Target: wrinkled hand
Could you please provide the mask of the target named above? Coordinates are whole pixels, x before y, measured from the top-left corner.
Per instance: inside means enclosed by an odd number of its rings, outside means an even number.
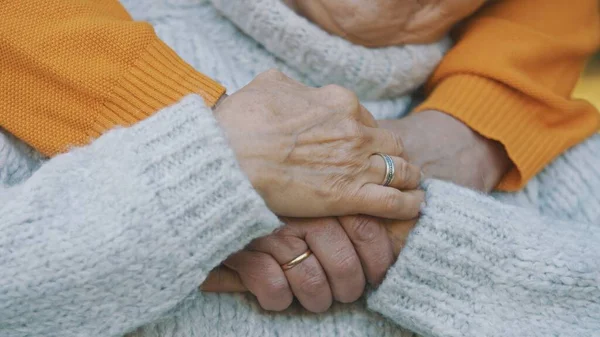
[[[290,7],[331,33],[345,38],[354,43],[370,47],[380,47],[410,43],[430,43],[438,40],[446,34],[456,23],[470,15],[483,4],[485,0],[339,0],[284,0]]]
[[[412,115],[402,120],[382,121],[379,125],[403,136],[405,140],[407,156],[424,167],[425,174],[431,177],[449,180],[461,185],[486,191],[491,190],[510,166],[510,161],[501,145],[478,134],[461,122],[445,114],[435,111],[428,111]],[[295,251],[278,260],[267,252],[246,264],[244,259],[237,264],[242,267],[236,270],[220,267],[212,272],[202,286],[203,291],[224,292],[243,292],[249,289],[260,299],[278,298],[277,290],[283,288],[286,293],[285,300],[270,307],[268,302],[262,307],[282,309],[288,306],[295,294],[279,265],[300,254],[307,247],[318,250],[309,244],[295,249]],[[371,217],[350,216],[341,218],[339,222],[350,238],[362,236],[362,240],[350,239],[360,260],[363,272],[372,284],[379,284],[392,262],[381,263],[371,267],[370,261],[388,261],[389,248],[367,254],[370,247],[385,246],[391,245],[392,260],[398,256],[417,220],[388,220]],[[308,307],[322,309],[328,306],[334,297],[342,302],[356,297],[361,282],[354,280],[354,286],[334,286],[329,283],[329,289],[339,289],[325,297],[324,303],[313,304],[306,302]],[[331,266],[341,266],[340,260],[322,262],[322,274],[327,279]],[[321,258],[326,259],[332,255],[316,255],[312,256],[320,263]],[[269,264],[270,268],[250,267],[252,262],[258,265]],[[336,241],[325,237],[324,244]],[[304,273],[303,279],[309,279],[312,274]],[[382,239],[381,228],[388,240]],[[348,223],[354,224],[353,228],[347,229]],[[311,293],[305,296],[310,303]],[[330,218],[327,223],[335,224]],[[275,278],[268,277],[264,275],[275,275]],[[350,233],[363,233],[357,236]]]
[[[359,102],[355,94],[339,86],[328,86],[321,88],[307,87],[289,78],[280,72],[272,70],[260,75],[247,86],[222,101],[215,110],[216,117],[225,131],[242,169],[248,176],[252,184],[272,211],[280,216],[299,217],[315,217],[366,214],[387,218],[408,219],[416,217],[424,194],[416,189],[420,180],[420,170],[400,157],[403,151],[401,138],[392,132],[378,128],[372,116]],[[380,152],[392,156],[396,167],[396,175],[390,187],[381,186],[385,172],[385,165],[382,158],[374,154]]]
[[[248,290],[254,294],[264,309],[278,311],[287,308],[295,296],[306,309],[315,312],[321,312],[327,309],[335,299],[340,302],[353,302],[362,295],[366,282],[375,285],[380,283],[394,260],[411,226],[406,223],[389,221],[385,228],[381,219],[364,216],[349,216],[337,218],[307,219],[287,219],[285,226],[270,235],[253,241],[246,249],[231,256],[224,263],[225,267],[220,267],[212,272],[202,285],[202,290],[210,292],[240,292]],[[283,272],[281,265],[304,253],[309,247],[313,255],[291,269]]]
[[[500,143],[483,137],[458,120],[446,114],[436,111],[423,111],[399,120],[380,121],[379,125],[401,135],[405,146],[405,152],[410,162],[421,167],[426,177],[450,181],[466,187],[486,192],[493,190],[500,180],[511,166],[511,162],[504,148]]]

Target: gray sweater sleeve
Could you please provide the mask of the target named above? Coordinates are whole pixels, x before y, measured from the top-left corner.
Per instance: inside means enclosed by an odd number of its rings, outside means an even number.
[[[198,96],[189,96],[181,102],[130,128],[112,130],[91,144],[51,159],[23,183],[0,189],[0,336],[113,336],[120,335],[163,315],[195,291],[210,270],[253,238],[267,234],[279,225],[277,217],[270,212],[238,167],[234,156],[210,111]]]
[[[400,325],[425,336],[454,337],[508,336],[598,336],[600,329],[600,224],[587,224],[574,221],[564,222],[540,215],[532,210],[507,205],[472,191],[443,182],[432,181],[427,184],[427,203],[422,216],[394,267],[389,272],[382,286],[370,296],[368,303],[370,308],[381,313]],[[564,202],[576,200],[572,196],[566,195]]]

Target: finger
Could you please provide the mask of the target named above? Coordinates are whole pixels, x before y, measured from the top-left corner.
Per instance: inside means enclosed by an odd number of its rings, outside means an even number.
[[[345,231],[341,226],[337,218],[324,218],[317,220],[307,220],[306,227],[307,231],[305,240],[313,253],[319,261],[325,272],[330,285],[333,296],[337,301],[344,303],[348,303],[356,301],[363,293],[366,283],[364,274],[360,259]]]
[[[364,273],[369,283],[373,285],[377,285],[381,283],[388,270],[395,260],[394,249],[392,242],[388,236],[386,228],[380,223],[380,219],[368,216],[359,215],[357,216],[347,216],[339,218],[342,228],[344,229],[352,243],[360,259]]]
[[[284,272],[293,293],[304,308],[312,312],[324,312],[330,307],[333,301],[331,289],[324,270],[315,255],[312,255],[307,258],[292,268]],[[304,240],[297,236],[290,235],[289,231],[280,231],[272,235],[258,239],[251,243],[248,248],[272,256],[280,266],[290,261],[299,256],[308,250],[308,246]]]
[[[293,293],[304,308],[311,312],[320,313],[326,311],[332,305],[333,299],[331,290],[325,273],[317,258],[313,254],[297,265],[285,272],[291,287]]]
[[[277,262],[270,255],[258,252],[248,251],[242,251],[233,255],[223,262],[225,265],[234,271],[238,273],[243,284],[250,292],[256,296],[262,308],[266,310],[279,311],[283,310],[289,307],[293,300],[293,295],[285,275]]]
[[[280,266],[286,263],[307,251],[309,248],[304,239],[304,231],[297,230],[289,225],[292,220],[285,218],[286,226],[270,235],[253,240],[247,247],[250,250],[260,252],[271,255]]]
[[[391,131],[386,129],[378,128],[366,128],[365,132],[370,139],[372,139],[369,149],[372,153],[381,153],[393,156],[401,157],[406,159],[404,153],[404,147],[401,138]]]
[[[424,192],[420,190],[414,190],[403,192],[393,188],[374,184],[367,184],[362,186],[355,196],[349,206],[356,211],[356,214],[363,214],[390,219],[406,220],[415,218],[419,215],[420,209],[425,197]]]
[[[394,173],[393,178],[389,186],[397,189],[406,190],[411,190],[419,188],[421,177],[421,172],[419,168],[400,157],[390,156],[394,164]],[[370,157],[370,168],[364,178],[364,183],[372,183],[381,185],[384,182],[387,172],[385,161],[381,155],[374,155]]]
[[[227,293],[236,292],[244,292],[248,291],[244,285],[238,273],[224,266],[219,266],[211,271],[208,276],[202,284],[200,289],[205,292],[223,292]]]

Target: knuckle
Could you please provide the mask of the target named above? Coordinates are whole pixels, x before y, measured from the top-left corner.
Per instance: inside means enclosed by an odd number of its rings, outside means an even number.
[[[265,280],[265,291],[266,295],[272,298],[284,298],[289,292],[289,286],[286,278],[272,275],[266,275]]]
[[[362,282],[351,289],[349,289],[341,294],[336,295],[336,300],[342,303],[351,303],[356,301],[360,298],[363,293],[366,284],[363,278]]]
[[[279,311],[283,310],[290,306],[293,300],[292,292],[285,276],[281,271],[278,263],[269,255],[262,253],[254,253],[251,260],[246,262],[249,264],[246,269],[246,278],[250,283],[250,288],[252,292],[257,298],[262,308],[266,310]]]
[[[358,274],[362,272],[361,264],[359,259],[357,255],[352,251],[348,249],[342,249],[334,255],[333,260],[335,264],[335,269],[333,273],[336,278],[343,279],[349,279],[353,278]]]
[[[326,281],[324,277],[320,276],[311,276],[313,277],[308,277],[303,280],[300,284],[300,288],[302,292],[311,297],[319,296],[326,285]]]
[[[255,253],[253,259],[248,262],[250,268],[246,268],[250,272],[249,276],[253,279],[264,279],[264,282],[259,283],[264,286],[264,289],[268,291],[281,290],[285,290],[285,286],[287,286],[287,281],[284,275],[280,271],[279,265],[277,263],[270,255],[263,253]]]
[[[283,226],[277,228],[270,234],[273,236],[295,236],[295,218],[292,218],[280,217],[281,222],[282,220]]]
[[[315,270],[308,273],[302,280],[299,285],[300,290],[304,293],[310,297],[313,297],[321,295],[324,289],[329,286],[326,278],[324,274],[319,271]]]
[[[361,124],[354,120],[348,120],[339,124],[342,131],[343,138],[352,141],[352,147],[360,147],[364,145],[370,141],[370,140],[365,130]]]
[[[395,153],[389,155],[401,156],[404,150],[404,147],[402,139],[402,138],[393,132],[388,130],[381,130],[387,134],[386,138],[390,140],[391,143],[394,147]]]
[[[275,270],[275,265],[271,271],[267,270],[256,278],[259,282],[261,289],[257,295],[262,301],[261,305],[265,310],[279,311],[283,310],[290,306],[293,300],[292,293],[288,282],[286,278],[282,273]]]
[[[277,235],[277,241],[273,243],[275,244],[281,249],[292,253],[292,255],[297,255],[302,253],[307,250],[307,246],[305,241],[297,237],[288,235],[282,236]],[[287,261],[282,262],[286,263]]]
[[[348,174],[336,172],[332,172],[325,177],[323,187],[325,188],[319,190],[323,196],[326,196],[334,202],[341,202],[344,196],[343,192],[347,191],[348,188],[351,183],[348,178]]]
[[[339,85],[335,84],[330,84],[325,86],[324,86],[320,89],[332,95],[333,95],[337,98],[347,98],[351,97],[348,95],[353,94],[353,92]]]
[[[358,108],[358,103],[359,101],[357,95],[352,91],[339,85],[331,84],[321,88],[322,91],[325,92],[332,102],[336,102],[345,106],[353,106]]]
[[[390,192],[391,193],[387,193],[382,196],[382,204],[386,211],[391,212],[391,211],[395,211],[402,207],[402,199],[399,193]]]
[[[396,163],[395,168],[395,178],[398,179],[403,182],[409,182],[410,178],[410,168],[408,162],[404,161],[400,161],[399,163]]]
[[[358,243],[369,243],[374,241],[376,237],[377,232],[375,227],[378,225],[375,218],[370,217],[361,215],[354,217],[352,225],[352,235],[353,241],[356,241]]]
[[[342,303],[352,303],[358,300],[359,299],[363,292],[364,286],[362,289],[350,292],[346,295],[338,298],[338,301]]]
[[[257,76],[257,79],[270,80],[282,80],[286,78],[285,74],[279,70],[274,68],[272,68],[262,73]]]
[[[402,155],[404,151],[404,145],[401,137],[397,135],[392,133],[392,138],[396,148],[398,157],[399,156]]]
[[[262,308],[269,311],[282,311],[286,309],[291,305],[293,301],[293,297],[291,291],[287,285],[287,281],[285,279],[281,280],[277,280],[273,279],[268,281],[273,288],[272,289],[268,289],[261,294],[257,296]]]

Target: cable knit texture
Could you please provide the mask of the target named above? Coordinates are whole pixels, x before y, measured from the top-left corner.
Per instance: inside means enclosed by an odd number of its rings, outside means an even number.
[[[121,336],[139,327],[131,336],[148,337],[246,336],[413,336],[412,330],[427,336],[594,336],[600,329],[598,243],[600,239],[600,173],[600,135],[570,150],[531,181],[523,192],[486,197],[453,185],[435,181],[426,184],[428,203],[407,246],[379,289],[354,304],[336,304],[324,314],[310,314],[296,305],[280,314],[262,311],[251,294],[204,294],[196,290],[210,269],[254,238],[270,232],[279,224],[241,173],[214,118],[198,96],[192,96],[131,128],[111,131],[88,146],[46,161],[10,135],[0,136],[0,335],[10,337],[39,336]],[[200,0],[140,1],[129,0],[124,3],[136,18],[150,20],[161,37],[195,68],[219,80],[234,91],[249,82],[257,73],[275,66],[300,79],[310,81],[307,74],[286,65],[222,17],[209,2]],[[407,102],[406,98],[369,104],[369,108],[380,118],[400,116]]]
[[[35,171],[40,159],[12,136],[1,137],[0,167],[15,166],[19,175],[30,178],[0,191],[0,318],[0,336],[120,336],[142,325],[132,336],[149,337],[244,336],[413,336],[405,327],[426,336],[594,336],[600,329],[600,255],[596,245],[600,240],[600,197],[595,193],[599,188],[600,134],[569,151],[540,174],[519,194],[497,194],[494,199],[447,183],[432,180],[426,184],[427,206],[405,249],[380,288],[354,304],[336,304],[324,314],[310,314],[296,305],[280,314],[262,311],[251,294],[202,294],[196,288],[211,268],[255,237],[266,234],[278,225],[278,220],[266,208],[238,168],[214,119],[199,97],[192,97],[129,129],[113,130],[91,145],[54,158]],[[5,186],[16,177],[3,170],[0,179]]]
[[[323,85],[333,83],[342,85],[358,93],[364,99],[379,99],[389,97],[396,97],[409,94],[422,85],[439,62],[450,45],[449,38],[433,44],[371,49],[353,44],[344,39],[330,35],[291,10],[280,0],[211,0],[212,4],[240,28],[276,56],[304,74],[314,85]]]
[[[246,85],[260,73],[271,68],[278,68],[290,76],[306,84],[317,86],[338,83],[355,90],[365,105],[378,119],[397,118],[406,113],[412,99],[408,94],[424,82],[449,46],[448,39],[433,45],[397,47],[375,50],[355,46],[340,38],[326,34],[275,0],[249,1],[213,1],[220,11],[207,0],[161,0],[145,1],[123,0],[123,4],[135,19],[149,21],[154,27],[159,37],[172,48],[187,62],[206,75],[219,80],[232,93]],[[234,20],[248,35],[241,31],[235,24],[223,17],[223,13]]]

